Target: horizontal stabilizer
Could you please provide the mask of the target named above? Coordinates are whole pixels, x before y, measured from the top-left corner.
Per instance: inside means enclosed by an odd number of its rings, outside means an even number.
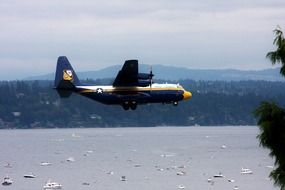
[[[63,98],[68,98],[72,93],[72,91],[68,90],[61,90],[57,89],[57,91],[60,97]]]

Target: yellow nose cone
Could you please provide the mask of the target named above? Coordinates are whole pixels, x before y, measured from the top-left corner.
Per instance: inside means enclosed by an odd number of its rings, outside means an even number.
[[[183,99],[186,100],[191,98],[192,96],[191,92],[187,91],[184,91],[183,95]]]

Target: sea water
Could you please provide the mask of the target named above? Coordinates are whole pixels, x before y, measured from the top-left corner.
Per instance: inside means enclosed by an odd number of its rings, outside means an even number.
[[[192,190],[227,190],[237,187],[241,190],[269,190],[277,189],[268,177],[273,165],[274,160],[268,156],[269,151],[260,147],[256,137],[259,131],[256,126],[250,127],[166,127],[144,128],[107,128],[85,129],[44,129],[22,130],[0,130],[0,181],[6,176],[11,177],[14,182],[11,186],[0,186],[0,189],[31,190],[41,190],[46,182],[50,179],[62,184],[64,190],[85,190],[89,189],[114,190],[170,190],[182,188]],[[249,168],[254,174],[241,174],[241,168]],[[32,179],[24,178],[23,175],[33,173],[37,177]],[[223,178],[212,178],[216,174],[222,174]],[[52,165],[42,166],[41,162],[48,162]],[[125,181],[121,179],[125,175]]]

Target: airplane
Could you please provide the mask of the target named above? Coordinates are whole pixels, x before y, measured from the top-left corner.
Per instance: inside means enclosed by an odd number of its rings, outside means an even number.
[[[56,70],[54,87],[57,91],[61,98],[68,98],[72,93],[76,93],[96,101],[109,105],[121,105],[124,110],[136,110],[137,106],[141,104],[155,103],[172,104],[177,107],[179,101],[190,99],[192,96],[191,92],[187,91],[179,84],[161,84],[153,83],[153,76],[152,70],[148,73],[138,73],[138,60],[126,60],[122,68],[118,73],[112,85],[108,86],[94,86],[81,83],[66,56],[59,56],[57,62],[57,66]]]

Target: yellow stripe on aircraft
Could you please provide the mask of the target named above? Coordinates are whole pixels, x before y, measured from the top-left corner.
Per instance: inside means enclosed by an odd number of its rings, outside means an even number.
[[[167,87],[163,88],[164,87],[156,88],[148,88],[132,87],[124,87],[122,88],[118,87],[120,88],[116,87],[118,88],[107,89],[103,89],[102,88],[103,92],[119,92],[123,91],[125,92],[130,91],[130,92],[147,91],[171,91],[184,90],[184,89],[180,87],[176,88],[171,88]],[[81,90],[80,93],[89,93],[96,92],[96,89],[92,90],[93,89],[83,89],[85,90]],[[100,88],[99,86],[98,88]]]

